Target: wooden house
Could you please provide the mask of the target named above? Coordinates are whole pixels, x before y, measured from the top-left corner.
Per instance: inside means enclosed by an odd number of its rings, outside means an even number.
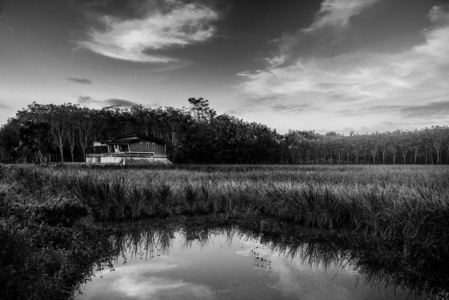
[[[109,140],[98,142],[94,142],[94,146],[101,153],[89,154],[86,157],[86,162],[97,163],[122,163],[126,164],[126,160],[150,160],[154,161],[161,160],[166,160],[166,144],[162,139],[135,134],[131,135],[116,137]]]

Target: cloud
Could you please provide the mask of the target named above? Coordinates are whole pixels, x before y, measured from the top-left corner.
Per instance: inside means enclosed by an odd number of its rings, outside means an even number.
[[[124,107],[129,108],[135,105],[139,105],[137,103],[127,100],[121,99],[117,99],[113,98],[105,100],[96,100],[88,96],[79,96],[77,100],[78,103],[84,105],[99,105],[103,106],[118,105]]]
[[[326,0],[322,2],[320,10],[316,15],[314,22],[307,28],[306,28],[301,31],[308,33],[322,29],[326,27],[331,27],[334,29],[339,29],[348,27],[351,17],[357,15],[370,6],[379,1],[380,0]]]
[[[80,78],[68,77],[67,80],[75,83],[91,85],[92,84],[92,80],[87,78]]]
[[[92,104],[98,104],[99,102],[102,103],[102,101],[95,100],[88,96],[79,96],[77,100],[78,103],[81,104],[87,104],[85,105]]]
[[[320,10],[316,13],[315,18],[311,25],[294,33],[284,33],[282,37],[274,42],[278,48],[278,54],[267,58],[268,65],[266,69],[250,72],[241,72],[237,74],[248,79],[243,85],[243,89],[246,94],[266,95],[279,96],[292,96],[302,92],[318,92],[327,94],[329,98],[342,99],[348,89],[353,89],[352,96],[344,98],[348,101],[357,100],[358,83],[362,79],[358,76],[363,76],[363,70],[358,74],[354,74],[347,78],[341,78],[340,73],[348,71],[346,67],[354,60],[359,61],[363,60],[365,53],[353,53],[353,55],[344,54],[334,59],[317,57],[323,50],[335,44],[341,43],[345,38],[344,30],[349,27],[351,17],[361,13],[379,0],[326,0],[322,2]],[[336,62],[341,69],[330,73],[328,69],[333,69]]]
[[[209,287],[202,285],[186,282],[182,280],[175,280],[167,278],[150,277],[145,280],[140,282],[135,279],[137,278],[128,277],[119,279],[114,286],[116,291],[122,294],[126,297],[137,299],[165,299],[165,297],[176,298],[188,298],[215,299],[216,297],[213,291]]]
[[[192,65],[192,61],[186,60],[178,61],[178,62],[174,64],[164,64],[164,66],[159,68],[153,68],[150,70],[146,70],[146,72],[153,72],[151,73],[164,72],[171,71],[181,69],[189,66]]]
[[[365,48],[352,50],[334,56],[320,57],[312,55],[293,56],[291,52],[297,45],[282,43],[279,55],[266,60],[275,62],[264,69],[251,72],[242,72],[237,74],[245,79],[240,87],[243,94],[252,97],[279,99],[296,99],[295,104],[302,103],[311,97],[314,99],[313,106],[325,108],[336,108],[350,101],[354,109],[363,109],[368,113],[381,113],[370,108],[373,102],[379,107],[390,105],[404,107],[401,111],[411,117],[426,113],[431,114],[436,113],[437,108],[446,109],[446,104],[440,100],[446,99],[449,92],[449,48],[449,16],[448,7],[436,6],[427,14],[432,26],[422,32],[423,42],[396,53],[376,52]],[[307,31],[316,30],[335,23],[341,27],[349,26],[349,18],[375,1],[365,1],[365,6],[354,6],[356,1],[325,1],[317,18]],[[422,106],[423,100],[432,104]],[[284,58],[276,60],[281,54]]]
[[[307,27],[293,32],[285,32],[281,37],[270,42],[277,47],[277,54],[265,59],[271,68],[288,65],[296,62],[299,57],[303,57],[316,56],[324,53],[328,53],[331,48],[331,52],[340,47],[348,37],[347,30],[350,27],[352,18],[362,13],[373,5],[382,0],[324,0],[321,5],[320,9],[315,15],[314,21]]]
[[[273,105],[272,108],[274,111],[288,113],[301,113],[306,111],[311,108],[309,104],[275,104],[277,105]]]
[[[105,103],[112,105],[117,105],[125,107],[131,107],[138,104],[131,101],[121,99],[117,99],[111,98],[113,99],[109,99],[102,101]]]
[[[397,105],[380,105],[378,106],[373,106],[368,109],[368,111],[379,112],[390,112],[394,110],[397,110],[403,108],[403,106]]]
[[[445,5],[447,6],[434,6],[430,11],[428,15],[428,17],[432,23],[449,23],[449,5]]]
[[[370,61],[364,62],[365,66],[361,64],[354,68],[352,61],[359,61],[364,59],[365,53],[352,53],[334,58],[311,58],[307,60],[300,60],[289,66],[283,66],[257,71],[251,74],[242,75],[248,79],[243,86],[244,92],[248,94],[254,94],[267,97],[271,96],[275,98],[284,97],[290,97],[301,93],[310,92],[320,93],[325,97],[329,99],[339,99],[343,101],[351,101],[363,98],[374,98],[383,96],[374,89],[368,88],[377,84],[379,80],[375,76],[376,70],[369,69]],[[374,56],[371,60],[377,60]]]
[[[449,101],[440,101],[436,102],[431,102],[424,105],[420,105],[404,107],[400,111],[408,117],[431,117],[437,115],[443,116],[447,116],[449,112]]]
[[[102,29],[90,28],[87,40],[77,42],[78,45],[98,54],[115,59],[146,63],[170,63],[179,62],[179,59],[161,54],[160,52],[169,48],[182,47],[196,43],[203,42],[213,37],[216,30],[212,23],[220,18],[218,13],[211,8],[199,3],[184,3],[177,0],[164,1],[160,7],[151,4],[152,1],[147,1],[139,8],[146,12],[142,18],[131,18],[125,19],[108,15],[99,16],[99,21]]]
[[[134,264],[124,266],[117,267],[115,272],[107,273],[102,279],[94,278],[95,284],[92,284],[86,292],[91,298],[105,297],[109,299],[170,299],[174,298],[179,299],[215,299],[217,298],[214,292],[209,286],[188,282],[181,279],[175,279],[163,276],[179,267],[177,263],[164,263],[164,262],[148,264]]]

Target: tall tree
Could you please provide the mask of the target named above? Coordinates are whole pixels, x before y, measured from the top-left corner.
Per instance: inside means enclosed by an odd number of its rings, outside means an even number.
[[[86,159],[86,150],[89,144],[93,142],[93,132],[95,121],[95,117],[91,110],[85,107],[79,109],[75,117],[75,124],[78,134],[79,144],[82,150],[83,160],[84,162]]]
[[[398,149],[398,138],[397,133],[395,133],[391,135],[388,143],[388,149],[392,156],[392,162],[394,165],[396,160]]]
[[[369,144],[369,152],[372,157],[373,161],[373,164],[376,164],[376,159],[379,149],[379,138],[376,134],[374,137],[374,135],[370,137]]]
[[[437,156],[437,164],[441,164],[441,152],[445,138],[445,132],[444,127],[436,126],[432,126],[432,128],[430,131],[432,141],[432,145],[435,152]]]
[[[30,160],[36,163],[41,164],[48,161],[48,155],[51,150],[51,140],[49,135],[50,129],[50,125],[49,123],[31,120],[26,120],[20,127],[19,131],[21,152],[23,153],[24,157],[29,156]]]
[[[191,112],[193,117],[198,121],[202,121],[211,122],[216,115],[216,111],[210,108],[209,103],[209,101],[201,97],[197,99],[193,98],[189,98],[188,101],[191,106],[190,109]]]
[[[401,132],[398,136],[399,137],[398,142],[399,149],[403,158],[403,164],[407,163],[406,162],[406,157],[411,147],[411,142],[409,133],[405,132]]]
[[[60,161],[64,163],[64,147],[66,143],[66,138],[68,129],[68,125],[67,118],[68,117],[67,112],[63,107],[51,104],[48,111],[49,115],[50,131],[52,139],[54,144],[58,147],[60,155]]]

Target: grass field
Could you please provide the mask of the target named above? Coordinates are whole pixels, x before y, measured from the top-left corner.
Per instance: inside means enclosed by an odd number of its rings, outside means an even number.
[[[439,235],[449,222],[449,167],[411,166],[183,166],[178,168],[158,169],[86,169],[25,167],[17,169],[17,178],[35,186],[37,190],[50,189],[57,193],[66,192],[75,196],[87,206],[98,220],[111,220],[184,214],[210,214],[242,217],[259,215],[297,222],[310,226],[332,229],[340,228],[365,231],[386,237],[393,237],[397,235],[412,235],[422,231],[437,230]]]
[[[449,166],[391,166],[361,165],[331,166],[315,165],[311,166],[191,165],[145,168],[94,167],[62,165],[54,167],[22,166],[3,167],[4,181],[14,185],[16,195],[31,194],[51,208],[52,202],[56,203],[63,198],[65,202],[75,203],[96,221],[109,221],[182,215],[202,215],[215,216],[221,220],[256,220],[258,230],[274,235],[283,233],[283,224],[294,223],[319,228],[333,235],[333,239],[342,241],[352,248],[369,249],[370,257],[382,261],[379,266],[400,268],[421,280],[426,272],[445,273],[449,265]],[[440,279],[446,283],[445,279],[436,276],[432,279],[438,286]]]

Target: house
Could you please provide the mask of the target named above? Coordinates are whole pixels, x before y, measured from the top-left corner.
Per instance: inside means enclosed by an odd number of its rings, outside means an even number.
[[[90,154],[86,155],[86,163],[121,163],[126,164],[126,161],[146,160],[153,161],[167,161],[166,150],[166,144],[162,139],[135,134],[112,138],[109,140],[98,142],[94,142],[94,151],[97,152],[97,148],[100,153]]]

